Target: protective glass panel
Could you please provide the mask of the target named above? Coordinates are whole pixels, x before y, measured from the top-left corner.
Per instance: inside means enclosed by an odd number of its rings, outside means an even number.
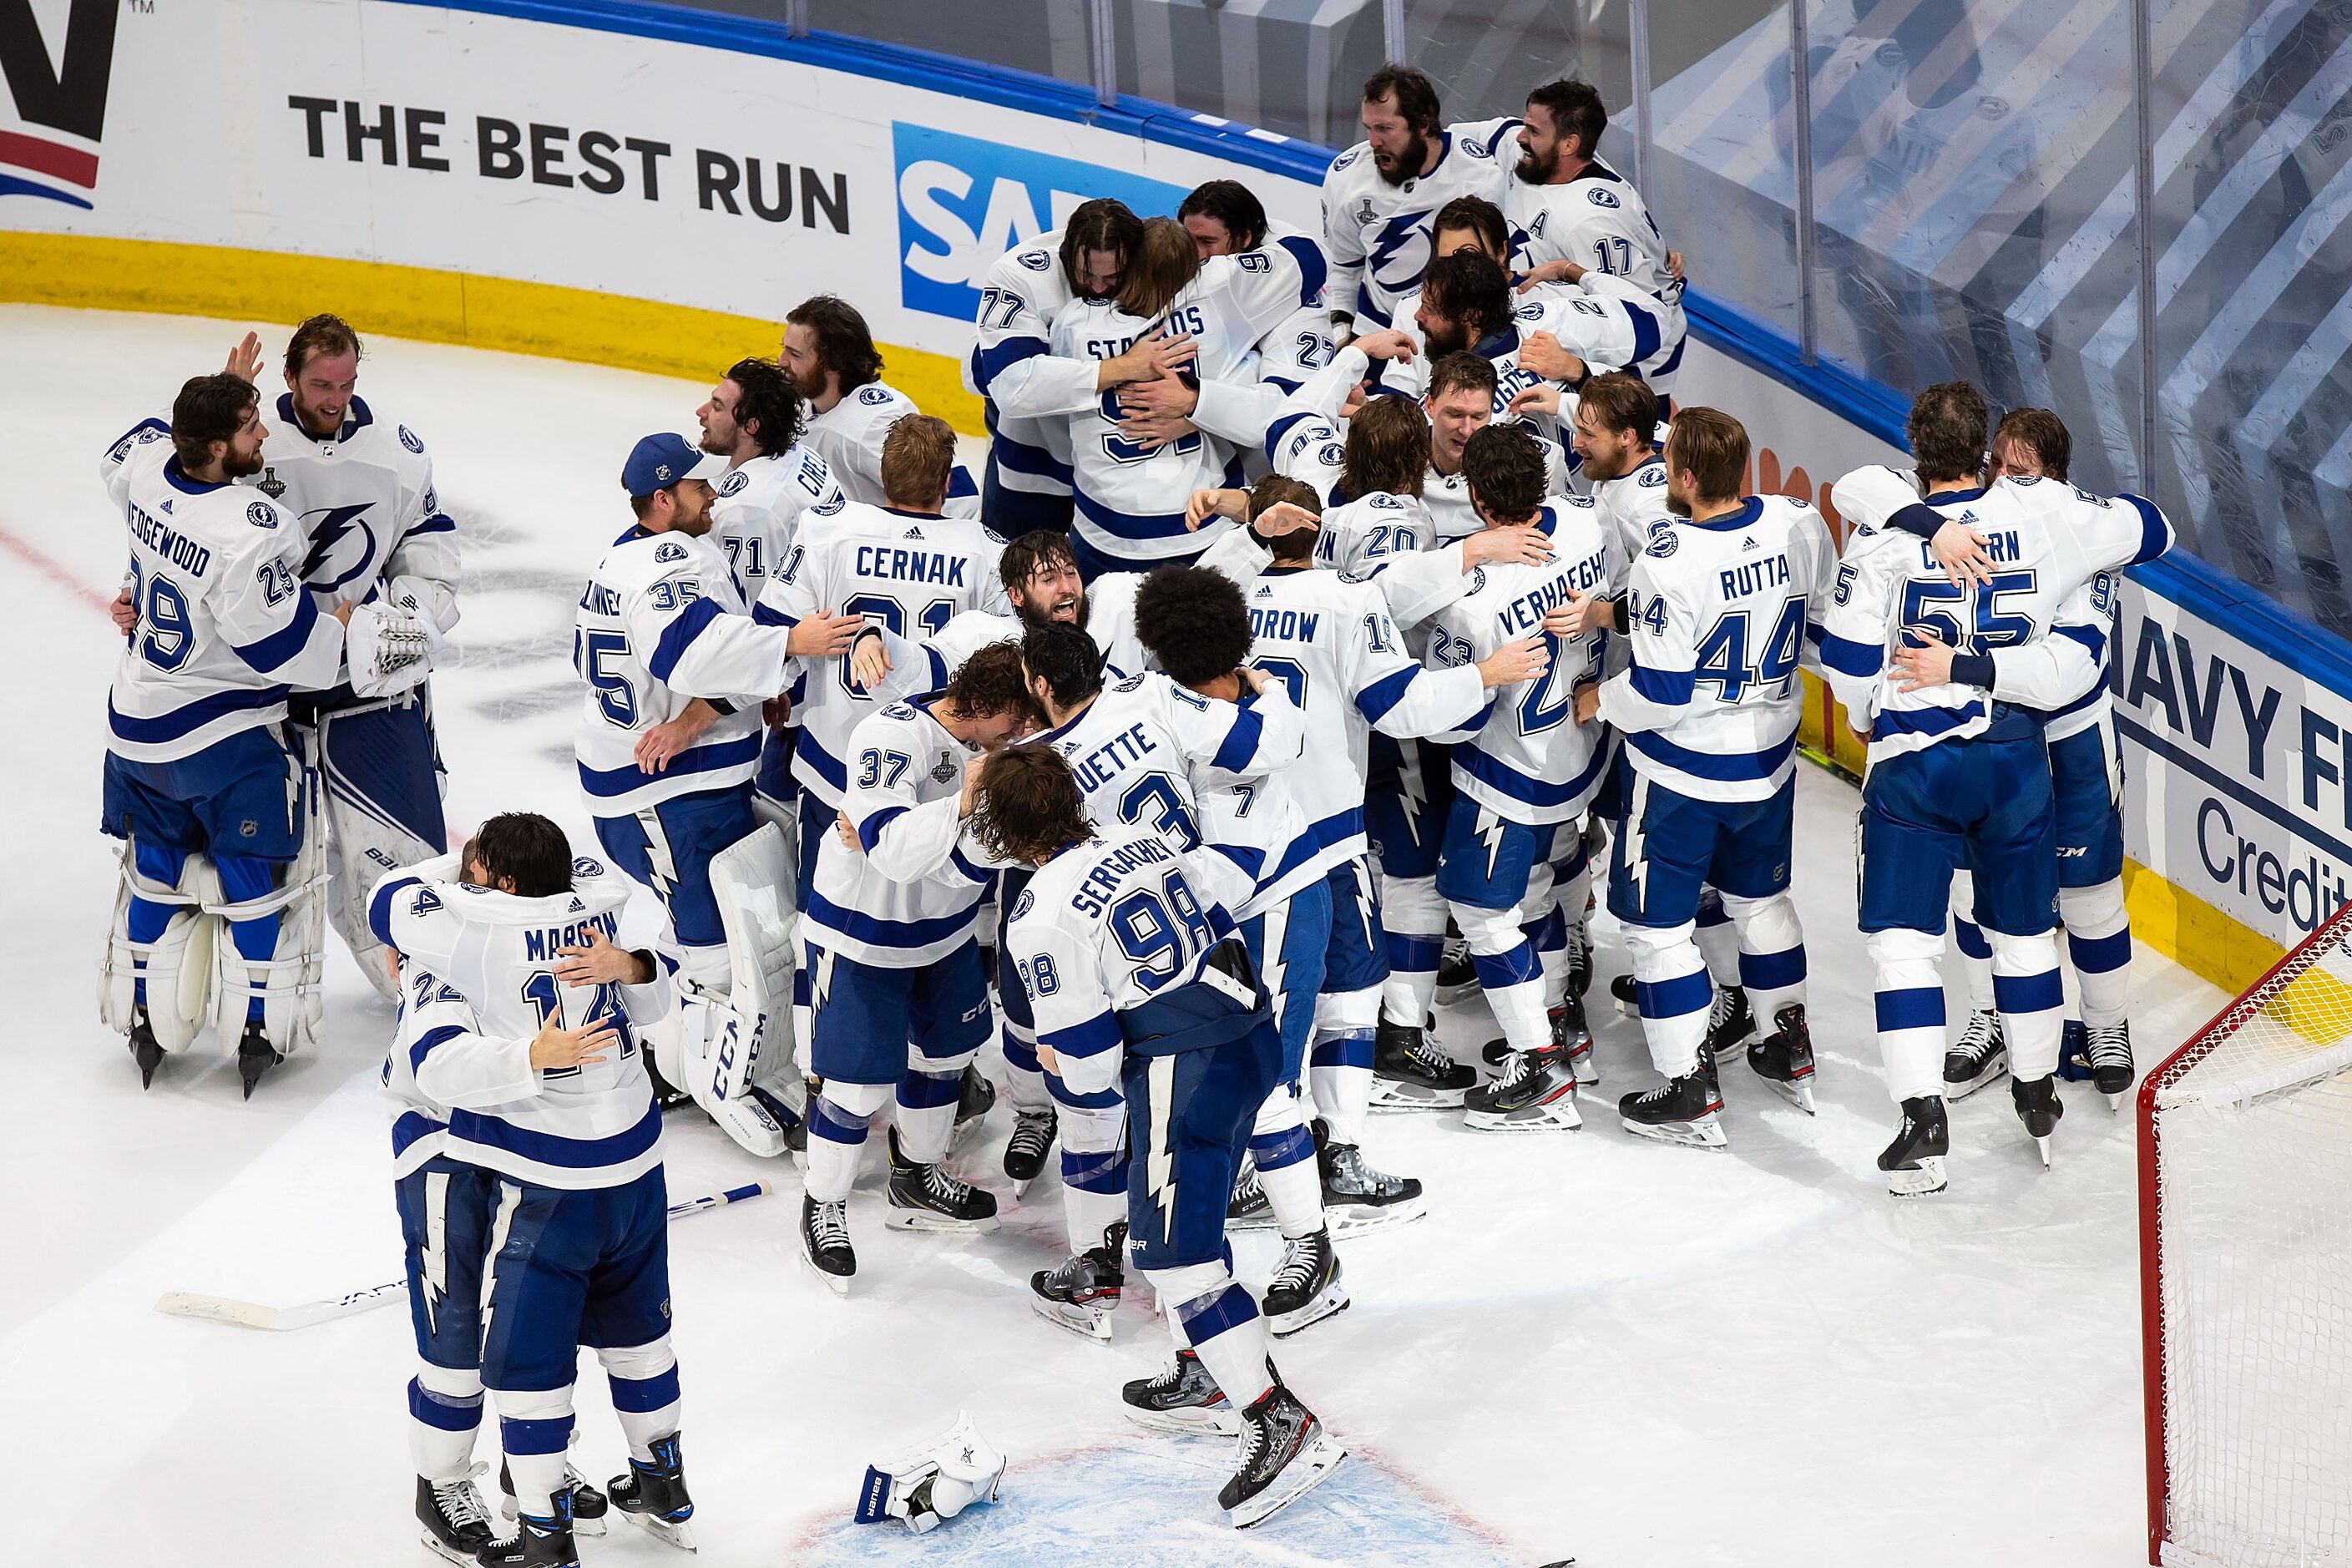
[[[1570,77],[1593,85],[1612,114],[1631,123],[1632,79],[1629,0],[1406,0],[1404,59],[1424,68],[1440,86],[1444,114],[1450,121],[1519,115],[1529,87]],[[1604,142],[1601,154],[1615,159],[1621,154]]]
[[[1090,7],[1087,0],[812,0],[810,25],[814,28],[922,49],[1083,84],[1093,82]],[[780,9],[782,0],[764,0]]]
[[[1335,148],[1358,141],[1357,110],[1361,83],[1383,60],[1379,0],[1117,0],[1113,6],[1118,83],[1120,90]]]

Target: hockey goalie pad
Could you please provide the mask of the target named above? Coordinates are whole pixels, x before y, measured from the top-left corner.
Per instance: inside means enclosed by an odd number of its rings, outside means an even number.
[[[730,963],[730,988],[722,1011],[715,1005],[705,1048],[710,1093],[719,1100],[739,1099],[753,1083],[780,1074],[792,1080],[792,999],[797,921],[789,855],[781,831],[771,823],[712,857],[709,868],[714,898],[719,910]]]
[[[177,885],[163,885],[137,870],[135,844],[126,839],[121,846],[121,878],[100,980],[100,1005],[102,1022],[110,1029],[128,1037],[135,1018],[137,980],[146,979],[149,1023],[158,1045],[169,1053],[188,1051],[206,1022],[206,1001],[213,981],[213,953],[220,925],[204,906],[219,896],[210,863],[199,855],[186,856]],[[131,902],[134,895],[147,901],[175,906],[163,932],[152,942],[138,942],[130,936]]]
[[[996,1501],[1006,1459],[980,1437],[968,1413],[961,1413],[951,1429],[883,1467],[871,1465],[866,1471],[855,1518],[856,1523],[872,1523],[893,1518],[900,1520],[916,1534],[927,1532],[976,1501]]]
[[[236,1058],[252,999],[257,995],[263,1003],[263,1026],[270,1046],[283,1057],[315,1042],[322,1013],[323,951],[327,888],[318,791],[313,774],[303,787],[306,816],[301,854],[280,870],[278,886],[267,895],[239,902],[227,901],[215,883],[203,909],[224,922],[214,942],[212,1019],[223,1054]],[[230,926],[274,912],[279,919],[274,956],[265,962],[249,962],[241,954]],[[389,983],[379,959],[377,980]]]
[[[395,994],[384,960],[384,950],[368,927],[367,899],[372,887],[385,872],[440,856],[448,848],[441,799],[442,777],[427,694],[421,689],[362,706],[320,711],[311,738],[326,816],[325,865],[330,879],[328,917],[372,984],[388,997]]]

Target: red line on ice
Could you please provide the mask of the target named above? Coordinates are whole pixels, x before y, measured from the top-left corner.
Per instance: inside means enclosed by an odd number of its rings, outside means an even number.
[[[58,563],[5,527],[0,525],[0,546],[92,608],[106,614],[112,602],[112,596],[95,592]]]

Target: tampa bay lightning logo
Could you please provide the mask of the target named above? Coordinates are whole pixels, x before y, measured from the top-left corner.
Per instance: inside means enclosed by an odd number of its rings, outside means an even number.
[[[892,401],[891,394],[887,388],[877,385],[869,385],[860,389],[857,395],[860,403],[871,406],[885,405]]]
[[[404,426],[399,426],[398,430],[398,437],[402,445],[414,454],[422,455],[425,449],[422,440]]]
[[[1679,549],[1679,536],[1670,526],[1657,531],[1654,536],[1644,553],[1650,556],[1662,559],[1673,555]]]
[[[266,501],[257,501],[249,504],[247,514],[249,522],[256,527],[273,530],[278,526],[278,515],[274,508]]]
[[[1364,148],[1360,146],[1350,150],[1338,157],[1330,166],[1332,173],[1344,170],[1353,165],[1362,154]]]
[[[721,479],[717,487],[717,493],[722,497],[731,497],[740,493],[748,486],[750,479],[748,473],[742,468],[730,470]]]
[[[377,539],[363,517],[370,508],[365,504],[324,509],[303,517],[310,542],[300,574],[313,587],[333,592],[372,573],[378,563]]]
[[[1588,199],[1591,205],[1600,207],[1613,209],[1622,207],[1622,201],[1616,194],[1603,187],[1595,186],[1587,191]]]
[[[1020,266],[1034,271],[1045,271],[1052,264],[1052,254],[1043,250],[1029,250],[1019,253],[1017,259]]]
[[[1483,589],[1486,582],[1486,576],[1483,565],[1473,568],[1469,575],[1469,593],[1475,594]]]
[[[1665,486],[1668,482],[1668,477],[1663,466],[1651,466],[1641,470],[1637,477],[1637,484],[1646,488]]]
[[[1031,891],[1025,887],[1014,901],[1010,919],[1013,921],[1017,921],[1026,916],[1034,906],[1034,899]]]
[[[1402,510],[1402,501],[1393,495],[1384,492],[1377,492],[1368,500],[1368,505],[1375,510]]]
[[[834,516],[843,510],[846,503],[846,495],[838,494],[810,508],[812,514],[819,516]]]
[[[1391,216],[1368,248],[1366,269],[1370,276],[1384,286],[1400,291],[1409,287],[1420,274],[1426,239],[1425,221],[1430,214],[1418,208]],[[1410,264],[1396,266],[1391,276],[1391,264],[1403,260]],[[1364,221],[1370,221],[1368,210]]]
[[[1515,313],[1515,319],[1524,322],[1539,322],[1544,315],[1543,305],[1536,302],[1528,302],[1518,307]]]
[[[1318,459],[1328,467],[1336,468],[1344,466],[1344,448],[1341,444],[1335,442],[1325,443]]]
[[[1139,689],[1144,683],[1144,677],[1140,674],[1130,676],[1116,684],[1112,689],[1121,693],[1128,693]]]
[[[575,857],[572,862],[572,874],[579,879],[597,878],[604,875],[604,868],[595,858],[584,857]]]
[[[674,542],[665,541],[657,546],[655,555],[656,563],[667,563],[687,560],[687,552],[684,546]]]

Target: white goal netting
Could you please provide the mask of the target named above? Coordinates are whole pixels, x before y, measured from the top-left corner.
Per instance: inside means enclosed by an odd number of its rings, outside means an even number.
[[[2352,906],[2347,906],[2150,1076],[2140,1097],[2151,1435],[2151,1526],[2156,1562],[2214,1568],[2352,1568]]]

